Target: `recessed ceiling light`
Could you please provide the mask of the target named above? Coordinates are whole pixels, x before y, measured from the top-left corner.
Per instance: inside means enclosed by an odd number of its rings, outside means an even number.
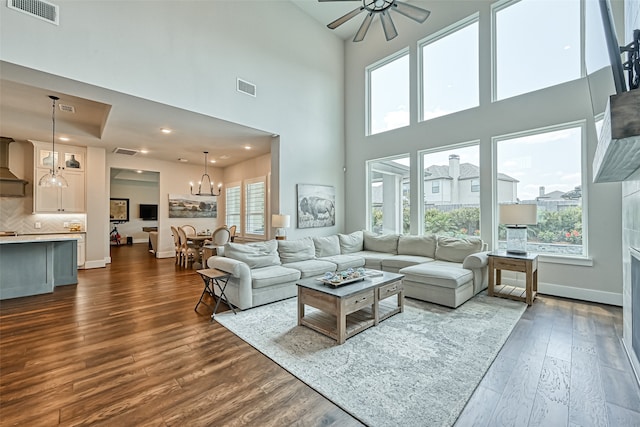
[[[136,170],[136,173],[140,174],[144,172],[141,170]]]
[[[184,158],[179,158],[178,161],[183,162],[188,162],[188,160]]]
[[[67,137],[59,137],[60,140],[64,141],[68,141],[71,140]]]
[[[217,160],[214,159],[210,160],[210,163],[216,163],[216,161]]]
[[[167,128],[161,128],[161,132],[165,134],[169,134],[173,131],[171,129]]]
[[[247,145],[248,146],[244,146],[244,149],[247,150],[251,150],[252,147]]]
[[[149,152],[149,151],[145,149],[143,149],[139,151],[141,152],[139,153],[146,154]]]

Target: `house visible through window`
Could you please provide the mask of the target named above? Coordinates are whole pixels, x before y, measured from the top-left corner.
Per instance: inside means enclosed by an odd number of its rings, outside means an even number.
[[[410,117],[409,58],[408,50],[406,49],[367,68],[368,96],[367,113],[368,126],[367,133],[370,135],[410,125]]]
[[[480,183],[479,179],[471,179],[470,184],[471,182],[471,192],[479,192],[480,190]]]
[[[421,152],[424,184],[424,203],[422,207],[423,223],[423,233],[459,237],[480,235],[480,226],[479,147],[475,142],[472,146],[467,144],[452,147],[446,150]],[[477,182],[477,191],[473,191],[473,182]]]
[[[499,179],[506,176],[517,177],[515,192],[502,188],[498,183],[497,204],[517,202],[537,205],[538,224],[528,226],[528,250],[538,253],[574,256],[586,254],[583,238],[586,232],[583,217],[583,190],[582,152],[584,123],[567,125],[524,133],[518,135],[494,138],[496,146],[497,175]],[[505,225],[499,225],[498,241],[499,247],[504,248],[506,235]]]
[[[410,160],[408,156],[397,157],[367,161],[367,169],[369,186],[368,203],[368,230],[380,234],[408,234],[410,230]]]

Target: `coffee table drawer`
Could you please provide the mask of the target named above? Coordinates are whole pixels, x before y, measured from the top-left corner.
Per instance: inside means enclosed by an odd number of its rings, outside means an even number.
[[[346,313],[351,313],[359,310],[365,307],[370,306],[374,304],[375,296],[374,292],[373,291],[355,295],[344,299],[344,308]]]
[[[397,294],[403,290],[403,284],[401,280],[382,286],[378,289],[378,299],[381,300]]]

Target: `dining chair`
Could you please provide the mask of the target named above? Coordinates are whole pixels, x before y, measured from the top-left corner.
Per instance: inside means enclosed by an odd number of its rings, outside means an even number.
[[[214,230],[211,237],[211,243],[215,246],[223,246],[230,241],[231,234],[229,229],[225,226],[221,226]]]
[[[181,265],[182,263],[182,255],[180,238],[179,233],[176,227],[175,226],[171,226],[171,230],[174,242],[175,258],[175,264],[177,264]]]
[[[236,225],[231,225],[233,226],[229,227],[230,237],[230,241],[233,242],[234,242],[235,237],[236,233]]]
[[[184,268],[188,268],[190,263],[193,263],[197,257],[198,253],[198,248],[191,245],[188,242],[187,236],[185,231],[182,227],[178,227],[177,229],[180,239],[180,248],[182,258],[182,262],[181,264]]]
[[[195,235],[197,234],[196,229],[194,226],[187,224],[188,225],[183,225],[181,226],[183,230],[184,230],[187,236]]]

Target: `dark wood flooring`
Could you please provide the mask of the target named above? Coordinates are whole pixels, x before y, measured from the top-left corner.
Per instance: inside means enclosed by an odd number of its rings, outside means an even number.
[[[215,322],[210,322],[208,308],[201,305],[197,314],[193,309],[202,290],[202,281],[194,271],[175,267],[173,259],[158,260],[148,253],[146,244],[112,247],[112,264],[103,269],[79,271],[79,285],[60,287],[52,294],[2,301],[0,305],[0,425],[43,426],[64,425],[179,426],[357,426],[359,422]],[[540,296],[532,307],[527,310],[460,417],[456,425],[501,426],[552,425],[571,426],[640,426],[640,393],[621,345],[621,308]]]

